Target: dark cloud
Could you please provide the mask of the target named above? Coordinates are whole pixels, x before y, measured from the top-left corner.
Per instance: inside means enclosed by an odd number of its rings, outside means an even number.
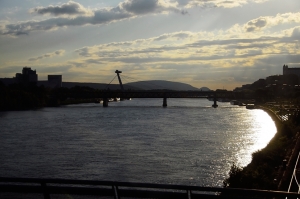
[[[90,12],[78,3],[71,1],[67,3],[60,6],[54,6],[35,8],[30,12],[35,12],[41,14],[64,15],[75,15],[75,17],[71,18],[60,17],[47,19],[42,21],[31,21],[23,22],[12,24],[5,24],[0,27],[0,34],[5,35],[19,36],[20,35],[28,34],[33,31],[44,30],[42,31],[53,30],[62,27],[75,26],[94,25],[98,25],[105,24],[130,18],[142,15],[154,13],[159,13],[165,11],[169,11],[180,12],[182,11],[175,7],[167,1],[155,0],[127,0],[124,2],[120,3],[117,7],[113,8],[107,8],[95,10],[89,15],[83,15],[77,16],[77,14],[86,14]]]
[[[173,34],[173,36],[172,37],[180,39],[184,39],[191,36],[191,34],[190,33],[180,32],[178,33]]]
[[[132,13],[136,15],[142,15],[152,13],[159,13],[165,11],[171,11],[178,12],[182,14],[187,14],[187,11],[181,10],[173,5],[170,1],[154,0],[127,0],[127,1],[120,3],[119,6],[122,10],[123,9],[128,12]]]
[[[55,51],[54,54],[59,55],[61,55],[66,51],[62,50],[57,50],[59,51]]]
[[[294,29],[291,36],[293,38],[300,40],[300,27],[298,27],[294,28]]]
[[[110,23],[111,22],[128,18],[132,17],[133,16],[128,13],[121,12],[103,9],[104,10],[101,10],[95,11],[94,16],[80,16],[73,18],[53,18],[42,21],[30,21],[21,23],[13,24],[7,24],[4,29],[0,29],[0,34],[5,35],[12,35],[16,36],[22,34],[28,34],[33,31],[42,30],[46,31],[47,30],[53,30],[60,27],[75,26],[81,26],[89,24],[93,24],[93,25]]]
[[[45,14],[49,14],[57,16],[62,15],[70,15],[87,14],[91,14],[91,11],[88,10],[78,3],[73,1],[69,1],[68,3],[63,4],[59,6],[53,6],[51,5],[47,7],[39,7],[35,8],[30,11],[32,13],[36,13],[44,15]]]
[[[133,13],[138,15],[141,14],[145,14],[155,12],[158,8],[159,10],[158,1],[159,0],[129,0],[131,1],[126,1],[120,4],[121,7],[128,12]]]
[[[82,48],[74,51],[77,53],[81,56],[86,57],[90,57],[91,55],[89,51],[89,48],[87,47],[83,47],[85,48]]]
[[[188,11],[186,10],[182,10],[179,12],[183,15],[188,14]]]
[[[252,32],[258,30],[259,30],[267,25],[267,19],[263,18],[259,18],[248,22],[245,27],[247,32]]]

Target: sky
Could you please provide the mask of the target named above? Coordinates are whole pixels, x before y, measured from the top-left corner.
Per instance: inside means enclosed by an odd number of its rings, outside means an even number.
[[[37,71],[39,80],[47,80],[47,75],[62,75],[64,82],[84,82],[109,83],[115,76],[114,70],[122,71],[123,82],[150,80],[166,80],[186,83],[198,88],[205,87],[212,89],[222,88],[230,90],[272,75],[281,75],[284,63],[290,67],[300,67],[300,0],[141,0],[76,0],[72,1],[54,0],[0,0],[0,78],[12,78],[26,66]]]

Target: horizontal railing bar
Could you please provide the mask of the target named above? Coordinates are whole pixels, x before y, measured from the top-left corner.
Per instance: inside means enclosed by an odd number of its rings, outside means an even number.
[[[111,194],[113,194],[111,186],[118,186],[121,193],[123,187],[135,188],[135,189],[139,188],[148,189],[159,189],[178,190],[182,190],[186,191],[186,190],[206,192],[218,192],[226,194],[240,194],[244,196],[246,195],[273,196],[280,196],[299,197],[300,199],[300,194],[296,193],[291,193],[279,191],[262,190],[242,189],[226,188],[210,187],[206,187],[183,185],[172,185],[164,184],[142,183],[125,182],[107,181],[83,180],[54,179],[27,178],[10,178],[0,177],[0,191],[3,191],[4,186],[19,186],[15,188],[22,189],[21,185],[4,185],[3,182],[8,183],[38,183],[40,184],[45,183],[47,186],[47,192],[50,188],[55,186],[49,186],[49,184],[80,185],[89,185],[110,186]],[[57,186],[61,188],[55,187],[55,189],[65,188],[64,189],[70,188],[70,190],[83,188],[85,187],[65,187]],[[36,189],[40,191],[44,190],[41,188],[36,188],[40,186],[31,186],[30,189]],[[102,188],[96,188],[94,189],[100,191]],[[25,185],[29,188],[29,185]]]
[[[112,189],[98,188],[71,187],[51,186],[47,186],[46,190],[48,194],[60,194],[87,195],[110,196],[114,196]],[[119,194],[123,197],[146,198],[170,198],[177,199],[186,198],[187,194],[182,192],[159,191],[139,190],[129,190],[123,189],[119,190]],[[0,185],[0,192],[4,192],[11,193],[9,192],[20,193],[43,193],[44,190],[40,187],[36,186],[24,185]],[[234,196],[226,196],[203,194],[195,193],[191,193],[193,199],[204,198],[202,197],[209,198],[232,198],[241,199],[254,198],[252,197],[238,196],[232,197]]]

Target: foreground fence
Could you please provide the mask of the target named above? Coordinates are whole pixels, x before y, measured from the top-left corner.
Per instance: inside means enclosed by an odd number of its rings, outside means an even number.
[[[0,178],[0,194],[9,193],[23,194],[24,193],[37,193],[42,195],[42,198],[50,199],[52,195],[80,195],[82,199],[88,196],[97,196],[97,198],[114,198],[116,199],[129,197],[130,198],[170,198],[175,199],[184,198],[188,199],[207,198],[236,198],[234,199],[244,198],[300,198],[300,194],[276,191],[260,190],[238,189],[227,188],[205,187],[193,186],[175,185],[140,183],[119,182],[109,181],[76,180],[56,179],[19,178]]]

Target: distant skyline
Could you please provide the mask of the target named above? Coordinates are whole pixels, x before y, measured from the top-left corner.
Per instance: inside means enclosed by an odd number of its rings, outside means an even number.
[[[27,66],[37,71],[39,80],[46,80],[48,74],[62,74],[63,81],[76,82],[109,83],[115,75],[114,71],[119,70],[123,71],[122,75],[130,77],[135,81],[154,80],[165,80],[186,83],[198,88],[205,87],[212,89],[223,88],[231,90],[244,84],[252,83],[257,80],[272,75],[282,74],[282,66],[286,64],[290,67],[300,67],[300,0],[237,0],[233,1],[221,0],[95,0],[60,1],[56,0],[24,0],[20,1],[0,0],[0,78],[6,77],[10,78],[21,72],[23,67]],[[128,83],[129,78],[125,78],[123,83]]]

